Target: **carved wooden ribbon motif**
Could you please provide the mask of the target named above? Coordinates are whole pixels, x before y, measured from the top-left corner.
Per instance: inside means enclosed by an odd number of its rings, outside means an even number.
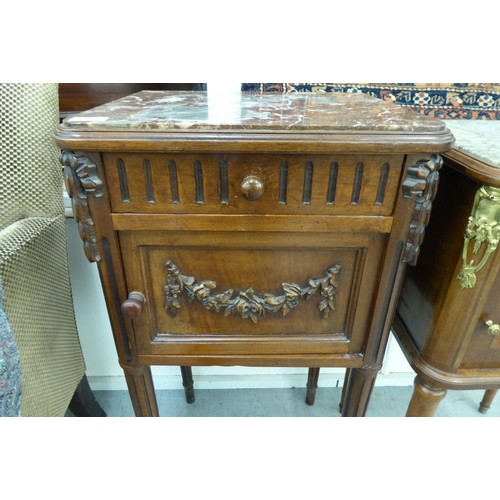
[[[302,299],[308,299],[319,290],[323,298],[318,307],[324,319],[328,317],[330,310],[335,310],[334,297],[338,283],[337,279],[341,266],[336,264],[327,270],[325,277],[317,279],[309,279],[307,287],[301,288],[297,283],[282,283],[284,295],[277,296],[267,293],[263,294],[263,297],[258,296],[251,287],[244,291],[239,292],[233,299],[234,290],[230,289],[220,294],[212,295],[212,290],[217,287],[214,281],[204,281],[197,283],[194,277],[189,277],[182,275],[178,267],[171,261],[167,261],[165,265],[167,270],[167,282],[164,287],[165,293],[165,308],[171,316],[175,316],[181,307],[179,296],[185,290],[190,302],[199,301],[206,309],[224,313],[224,317],[235,313],[245,319],[250,319],[256,324],[264,314],[280,313],[285,315],[299,304]]]
[[[457,276],[462,288],[473,288],[476,283],[476,274],[486,263],[490,254],[496,250],[500,239],[500,188],[489,186],[482,186],[476,194],[472,210],[472,214],[469,218],[464,237],[463,260],[463,265]],[[487,244],[486,249],[479,263],[474,266],[474,260],[468,261],[468,251],[470,243],[474,238],[475,241],[472,253],[477,255],[484,242]]]

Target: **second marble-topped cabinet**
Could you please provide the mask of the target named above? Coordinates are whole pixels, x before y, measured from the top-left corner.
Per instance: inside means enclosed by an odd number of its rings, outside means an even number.
[[[408,416],[433,416],[448,389],[487,389],[482,410],[486,410],[500,385],[500,254],[498,248],[500,237],[500,122],[458,121],[447,124],[456,136],[456,147],[443,155],[444,165],[441,171],[441,180],[435,203],[435,208],[426,232],[426,240],[416,267],[408,269],[403,284],[394,324],[395,334],[408,360],[417,373],[414,392],[407,411]]]

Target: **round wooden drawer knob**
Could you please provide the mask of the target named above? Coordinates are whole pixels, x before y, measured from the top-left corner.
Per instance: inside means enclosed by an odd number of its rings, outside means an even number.
[[[127,318],[134,319],[140,317],[142,313],[143,307],[146,301],[142,293],[138,292],[131,292],[128,297],[123,303],[121,307],[122,312]]]
[[[243,180],[241,186],[241,190],[244,198],[249,201],[253,201],[259,199],[262,195],[264,191],[264,185],[262,181],[258,176],[252,175],[247,175]]]

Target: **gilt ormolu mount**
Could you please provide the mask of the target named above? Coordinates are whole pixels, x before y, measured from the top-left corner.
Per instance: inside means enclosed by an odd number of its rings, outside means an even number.
[[[463,260],[463,266],[457,276],[460,282],[462,288],[473,288],[477,282],[476,273],[483,268],[489,257],[497,248],[500,240],[500,188],[484,185],[477,191],[472,210],[472,214],[469,218],[464,237]],[[479,263],[474,264],[474,259],[469,260],[469,247],[472,240],[475,240],[472,252],[473,255],[477,255],[483,244],[487,245],[483,255]]]

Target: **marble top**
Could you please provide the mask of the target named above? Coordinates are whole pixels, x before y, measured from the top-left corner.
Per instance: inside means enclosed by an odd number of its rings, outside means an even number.
[[[500,168],[500,121],[494,120],[445,120],[446,126],[454,135],[456,140],[454,148],[475,157],[496,167]]]
[[[245,132],[274,130],[301,132],[320,129],[326,132],[345,131],[365,131],[404,133],[442,134],[446,130],[443,122],[425,117],[407,109],[364,94],[324,93],[298,94],[259,94],[254,92],[215,96],[205,92],[143,91],[81,113],[64,121],[63,127],[73,130],[90,131],[116,131],[181,130],[186,131],[219,130]]]

